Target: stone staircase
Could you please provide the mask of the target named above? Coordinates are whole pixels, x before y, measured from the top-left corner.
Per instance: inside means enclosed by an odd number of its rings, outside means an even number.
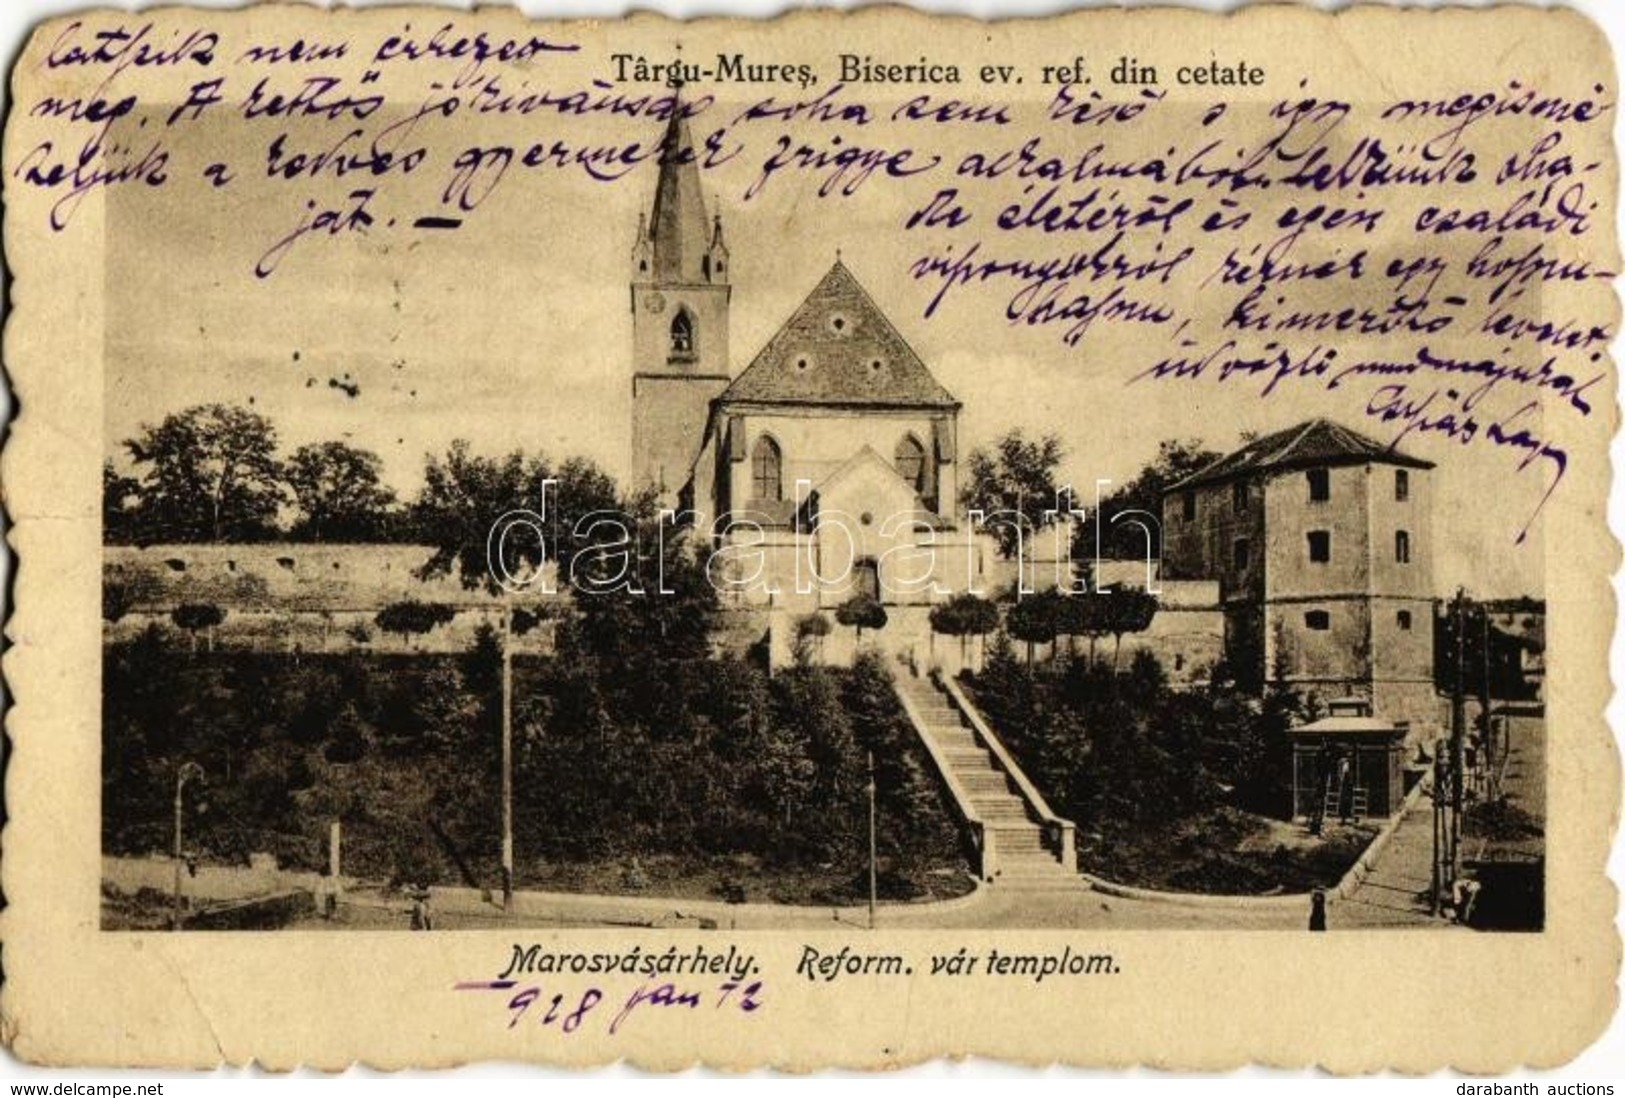
[[[982,878],[1002,888],[1053,889],[1081,889],[1085,886],[1076,872],[1071,823],[1055,817],[984,722],[970,709],[967,701],[932,680],[903,673],[897,680],[898,693],[919,735],[938,766],[963,815],[977,833],[982,852]]]

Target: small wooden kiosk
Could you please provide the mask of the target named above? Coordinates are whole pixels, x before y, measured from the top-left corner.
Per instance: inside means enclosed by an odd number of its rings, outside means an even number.
[[[1403,774],[1405,728],[1371,716],[1369,702],[1357,697],[1329,702],[1329,716],[1289,731],[1293,745],[1293,814],[1299,818],[1340,820],[1390,816],[1399,809],[1405,793]]]

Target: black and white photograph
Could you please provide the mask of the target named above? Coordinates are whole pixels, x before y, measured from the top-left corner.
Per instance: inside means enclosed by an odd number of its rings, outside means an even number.
[[[1168,926],[1540,930],[1543,900],[1545,596],[1539,518],[1459,507],[1505,474],[1385,419],[1285,389],[1232,418],[1163,378],[1167,357],[1126,381],[1091,361],[1116,331],[1041,336],[947,318],[864,206],[840,214],[774,180],[743,200],[711,174],[697,131],[742,107],[678,76],[639,89],[634,129],[656,150],[599,193],[521,197],[477,260],[498,268],[501,291],[477,276],[463,237],[413,243],[433,264],[399,267],[388,243],[265,253],[245,290],[239,237],[193,238],[186,217],[128,226],[130,255],[112,254],[110,334],[103,513],[103,922],[114,928],[435,928],[534,925]],[[1385,341],[1324,310],[1312,353],[1369,391]],[[1089,234],[1123,258],[1162,232],[1151,212],[1090,185],[1072,205],[1131,228]],[[185,264],[149,266],[179,243],[220,259],[232,288]],[[1399,290],[1382,324],[1412,323],[1430,305]]]
[[[1619,758],[1607,719],[1619,544],[1607,522],[1617,413],[1617,75],[1605,31],[1568,9],[1114,9],[980,19],[894,6],[684,19],[649,11],[582,20],[494,7],[253,5],[64,11],[33,28],[13,65],[5,147],[6,365],[17,403],[0,462],[15,570],[4,661],[8,735],[0,1040],[30,1062],[111,1067],[430,1070],[491,1061],[662,1071],[873,1071],[969,1057],[1039,1067],[1495,1074],[1567,1064],[1605,1032],[1617,1001],[1617,892],[1605,873],[1619,807]]]

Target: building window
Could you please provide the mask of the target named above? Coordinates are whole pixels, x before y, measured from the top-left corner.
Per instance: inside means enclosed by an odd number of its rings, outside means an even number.
[[[1307,539],[1309,559],[1312,563],[1328,563],[1331,558],[1331,535],[1329,531],[1319,530],[1307,532]]]
[[[758,438],[752,454],[752,499],[776,501],[782,499],[782,454],[779,446],[772,437],[764,434]]]
[[[872,556],[855,561],[854,572],[854,593],[875,601],[882,601],[882,589],[879,582],[877,561]]]
[[[1233,558],[1235,571],[1244,571],[1249,567],[1250,559],[1250,545],[1248,539],[1235,539],[1233,547]]]
[[[894,455],[894,465],[900,477],[911,486],[916,494],[923,497],[926,493],[927,485],[927,476],[926,453],[922,444],[911,434],[907,434],[898,442]]]
[[[1411,546],[1409,534],[1404,530],[1398,530],[1395,535],[1395,559],[1397,563],[1405,564],[1410,562],[1411,556]]]
[[[688,357],[693,355],[695,350],[695,339],[694,324],[692,318],[686,309],[679,309],[671,324],[670,333],[670,349],[673,357]]]
[[[1394,497],[1396,501],[1403,502],[1409,499],[1409,481],[1408,470],[1398,468],[1395,472],[1394,487]]]
[[[1412,627],[1412,616],[1411,611],[1402,609],[1398,611],[1396,617],[1398,628],[1404,631],[1409,631]]]
[[[1245,512],[1248,508],[1248,495],[1247,484],[1243,481],[1239,480],[1233,483],[1232,492],[1232,508],[1234,512],[1239,513]]]
[[[1196,516],[1196,494],[1194,490],[1186,490],[1182,495],[1182,516],[1185,521],[1193,521]]]
[[[1311,502],[1324,502],[1329,500],[1330,496],[1329,470],[1325,468],[1309,469],[1307,475],[1309,490],[1309,498]]]
[[[1325,610],[1310,610],[1305,613],[1305,626],[1309,629],[1315,631],[1326,631],[1330,629],[1330,613]]]

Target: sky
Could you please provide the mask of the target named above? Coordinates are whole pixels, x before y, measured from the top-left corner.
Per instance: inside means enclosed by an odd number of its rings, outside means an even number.
[[[497,142],[656,140],[658,119],[588,125],[537,114],[519,122],[463,123],[433,131],[430,166],[417,175],[372,182],[365,174],[267,183],[261,167],[268,141],[286,127],[290,147],[318,149],[338,136],[333,127],[259,122],[195,127],[170,133],[175,163],[195,166],[217,157],[237,166],[238,180],[220,191],[193,184],[114,192],[108,203],[105,436],[107,453],[123,464],[121,441],[187,405],[217,401],[250,405],[275,421],[284,450],[337,437],[380,454],[388,481],[407,498],[420,486],[425,457],[465,437],[482,453],[521,448],[561,457],[581,453],[622,476],[630,448],[630,257],[637,220],[653,195],[655,165],[648,160],[615,183],[592,182],[578,171],[512,169],[457,230],[411,230],[411,218],[440,211],[447,162],[462,147]],[[1023,105],[1015,127],[850,127],[756,123],[750,152],[704,176],[708,205],[721,215],[732,256],[733,372],[741,371],[839,254],[945,386],[962,402],[961,437],[965,453],[1011,429],[1059,435],[1067,454],[1061,474],[1087,499],[1097,478],[1120,482],[1136,475],[1165,437],[1198,438],[1217,451],[1235,447],[1244,432],[1272,431],[1323,414],[1386,442],[1395,432],[1364,417],[1366,394],[1284,386],[1267,400],[1251,385],[1128,383],[1172,347],[1165,328],[1099,324],[1074,347],[1060,340],[1060,328],[1012,325],[1004,319],[1005,290],[961,288],[929,319],[925,314],[934,289],[907,276],[911,263],[954,237],[901,228],[936,187],[872,177],[851,196],[817,194],[827,175],[780,173],[751,198],[744,197],[779,132],[827,149],[835,133],[886,150],[930,142],[953,164],[971,149],[1009,149],[1036,132],[1058,150],[1077,149],[1080,137],[1035,122],[1046,96]],[[1522,545],[1515,539],[1544,493],[1547,478],[1505,457],[1413,435],[1402,448],[1438,463],[1436,574],[1441,591],[1460,583],[1489,595],[1541,591],[1545,552],[1538,521]],[[358,186],[376,186],[367,230],[309,235],[293,245],[268,279],[252,274],[263,253],[300,220],[305,199],[340,209]],[[1199,329],[1215,325],[1215,287],[1190,277],[1167,292]],[[1033,232],[986,240],[1012,254],[1064,254],[1082,240]],[[734,90],[694,121],[696,135],[735,116],[755,95]],[[599,61],[525,73],[535,87],[571,87]],[[1003,202],[1024,197],[1017,184],[973,204],[981,232]],[[1193,127],[1194,107],[1167,105],[1170,120]],[[1344,345],[1345,357],[1385,350]],[[1158,151],[1130,141],[1123,147],[1140,155]]]

